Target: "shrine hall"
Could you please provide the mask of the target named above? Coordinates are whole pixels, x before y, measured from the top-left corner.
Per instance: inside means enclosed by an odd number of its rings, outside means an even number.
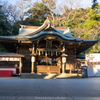
[[[48,19],[46,19],[43,24],[42,26],[35,26],[21,25],[20,29],[19,30],[19,34],[15,36],[0,36],[0,44],[8,51],[5,53],[0,53],[0,63],[1,61],[3,65],[3,62],[9,62],[9,63],[11,66],[9,66],[10,68],[13,67],[17,68],[17,74],[26,73],[55,73],[59,74],[61,73],[65,73],[69,70],[75,71],[77,68],[76,64],[77,62],[77,57],[83,52],[91,47],[96,43],[98,42],[97,40],[93,40],[77,38],[71,35],[71,31],[67,28],[53,27]],[[7,66],[5,64],[5,66],[0,66],[1,67],[3,68]],[[11,63],[12,61],[13,65],[11,65]],[[15,61],[16,63],[13,62]]]

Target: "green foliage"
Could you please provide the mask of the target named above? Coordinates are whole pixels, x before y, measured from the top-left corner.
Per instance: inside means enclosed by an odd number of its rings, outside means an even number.
[[[88,19],[87,19],[83,25],[83,27],[87,27],[85,28],[90,29],[94,28],[94,26],[98,25],[98,21],[91,19],[92,20]]]
[[[81,20],[70,20],[69,18],[69,20],[65,22],[65,26],[67,27],[71,27],[72,28],[76,27],[77,24],[81,23]]]
[[[44,20],[47,16],[49,14],[49,10],[45,4],[43,3],[35,2],[32,8],[27,11],[27,13],[31,14],[30,17],[32,19],[40,19]]]
[[[9,34],[9,27],[8,26],[9,24],[4,21],[0,20],[0,35],[4,36]]]
[[[76,12],[75,18],[76,19],[72,20],[72,17],[71,17],[67,20],[65,22],[64,26],[68,27],[72,27],[70,28],[72,32],[72,33],[74,36],[86,39],[93,39],[91,40],[96,39],[100,39],[100,4],[96,5],[95,4],[95,8],[89,7],[91,8],[83,9],[78,9]],[[85,51],[88,53],[99,52],[100,50],[100,43],[97,44],[89,49],[90,50]],[[73,16],[74,16],[73,12],[71,16]]]
[[[3,36],[9,35],[11,26],[7,20],[7,18],[4,12],[0,9],[0,35]]]
[[[65,26],[72,27],[73,23],[73,20],[67,20],[69,21],[65,22]]]
[[[85,32],[86,33],[82,33],[81,36],[83,38],[87,38],[88,36],[89,35]]]
[[[36,19],[31,22],[30,23],[31,25],[36,26],[41,26],[43,24],[43,20],[39,19]]]
[[[91,53],[100,52],[100,42],[98,42],[98,43],[93,46],[94,47],[89,48],[89,51],[88,49],[87,53]]]
[[[18,35],[19,31],[19,27],[18,27],[15,25],[13,25],[12,28],[12,35]]]
[[[49,14],[50,11],[49,10],[45,4],[43,3],[35,2],[32,8],[30,8],[27,12],[28,15],[29,13],[29,17],[24,20],[23,23],[23,24],[27,25],[40,26],[41,26],[46,18]]]
[[[79,17],[81,15],[77,14],[76,13],[75,17]]]
[[[60,26],[66,27],[70,27],[70,29],[72,32],[72,33],[75,37],[89,39],[99,39],[100,41],[100,4],[84,9],[83,8],[75,9],[66,10],[66,12],[61,15],[58,15],[60,14],[54,16],[55,18],[55,24],[58,28]],[[46,18],[47,16],[51,17],[52,20],[52,16],[50,14],[50,10],[52,9],[48,9],[48,8],[45,3],[37,2],[36,1],[33,5],[33,7],[29,9],[26,13],[29,17],[24,20],[25,21],[19,22],[25,25],[41,26]],[[10,35],[17,35],[19,30],[19,23],[15,22],[14,25],[9,24],[9,22],[7,22],[7,19],[3,12],[0,11],[0,35],[2,35],[4,36],[9,34],[9,32],[13,33]],[[93,47],[89,48],[86,52],[88,53],[99,52],[100,48],[100,43],[97,44]]]
[[[4,47],[0,44],[0,52],[8,52]]]
[[[100,4],[98,5],[96,5],[94,9],[90,8],[92,9],[89,9],[89,15],[88,13],[89,17],[87,18],[95,20],[99,20],[100,22]]]
[[[0,35],[3,35],[4,33],[2,29],[0,29]]]

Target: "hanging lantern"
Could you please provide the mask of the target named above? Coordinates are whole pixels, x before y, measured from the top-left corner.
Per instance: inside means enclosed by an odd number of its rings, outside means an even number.
[[[33,52],[35,49],[35,45],[33,43]]]
[[[40,54],[40,49],[39,51],[39,56]]]
[[[55,61],[55,58],[52,60]]]
[[[57,50],[56,52],[56,57],[57,55]]]
[[[47,52],[45,52],[45,56],[47,56]]]
[[[65,50],[65,45],[63,45],[63,53]]]
[[[51,56],[53,56],[52,50],[51,52]]]

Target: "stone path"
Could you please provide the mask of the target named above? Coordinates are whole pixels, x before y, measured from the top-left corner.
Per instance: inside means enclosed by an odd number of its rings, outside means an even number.
[[[100,78],[96,78],[74,79],[30,79],[12,78],[0,78],[0,100],[100,100]]]

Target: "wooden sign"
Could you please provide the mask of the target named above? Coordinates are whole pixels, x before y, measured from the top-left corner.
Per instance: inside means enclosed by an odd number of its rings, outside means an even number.
[[[32,43],[32,41],[18,41],[18,43]]]

